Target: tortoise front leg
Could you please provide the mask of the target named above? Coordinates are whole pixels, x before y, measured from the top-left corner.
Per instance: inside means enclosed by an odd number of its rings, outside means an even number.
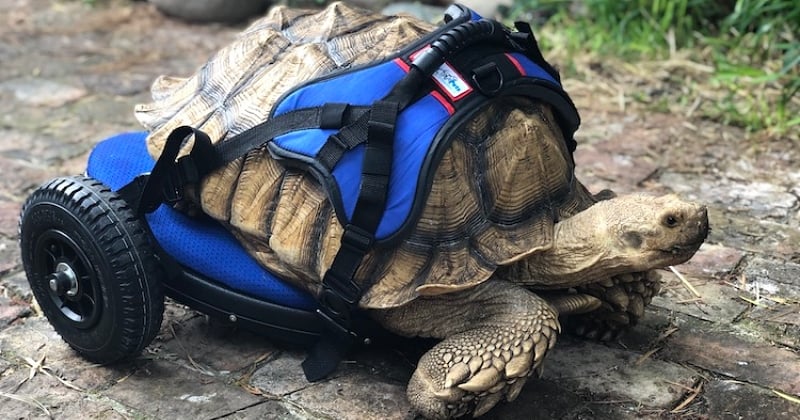
[[[596,309],[581,314],[569,315],[562,319],[566,330],[577,335],[592,339],[598,339],[604,341],[615,339],[631,327],[637,324],[644,314],[644,308],[660,290],[660,275],[654,270],[614,276],[601,281],[581,286],[575,288],[579,295],[588,295],[599,301]]]
[[[449,418],[467,414],[480,415],[489,410],[504,397],[510,401],[515,399],[529,376],[540,367],[546,352],[554,346],[560,328],[556,314],[547,302],[535,294],[519,286],[499,280],[490,280],[469,290],[433,297],[419,298],[399,308],[374,312],[374,317],[388,329],[403,335],[445,339],[422,356],[408,386],[407,395],[413,406],[423,415],[430,418]]]

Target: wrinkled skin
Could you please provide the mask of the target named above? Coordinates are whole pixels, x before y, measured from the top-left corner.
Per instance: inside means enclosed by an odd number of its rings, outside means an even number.
[[[547,351],[552,348],[560,331],[559,314],[579,313],[598,308],[597,303],[586,297],[589,306],[580,304],[582,294],[566,295],[563,290],[607,281],[612,276],[624,276],[684,262],[696,252],[707,236],[709,229],[706,207],[685,202],[672,195],[655,198],[638,195],[630,195],[602,201],[570,218],[557,223],[555,240],[551,248],[528,255],[498,270],[491,279],[473,288],[455,293],[420,298],[398,308],[373,312],[373,316],[387,328],[403,335],[440,338],[444,339],[422,357],[409,384],[407,394],[413,406],[428,418],[449,418],[466,414],[481,415],[503,399],[514,400],[529,377],[540,368]],[[552,289],[549,302],[529,289]]]
[[[522,257],[519,261],[498,270],[498,275],[510,281],[537,289],[560,289],[594,283],[605,277],[669,266],[688,260],[705,240],[708,230],[707,212],[705,207],[681,201],[677,196],[669,195],[655,198],[644,195],[629,195],[599,202],[586,211],[579,213],[556,225],[556,238],[553,245],[549,250]]]

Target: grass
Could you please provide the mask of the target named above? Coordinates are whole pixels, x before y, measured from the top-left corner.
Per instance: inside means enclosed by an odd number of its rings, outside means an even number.
[[[630,98],[662,111],[681,111],[688,115],[709,118],[770,136],[785,136],[800,140],[800,4],[793,0],[517,0],[508,12],[512,20],[533,21],[535,27],[540,26],[542,48],[559,63],[570,77],[586,77],[585,56],[595,61],[588,69],[596,72],[598,65],[603,71],[588,77],[608,76],[620,81],[631,75],[631,85],[642,84],[648,87],[631,91]],[[631,64],[627,70],[613,68],[616,61]]]

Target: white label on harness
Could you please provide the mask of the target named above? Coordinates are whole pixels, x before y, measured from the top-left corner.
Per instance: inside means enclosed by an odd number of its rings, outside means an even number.
[[[451,99],[456,100],[469,93],[472,89],[466,81],[462,78],[460,74],[447,63],[444,63],[434,72],[433,77],[437,84],[447,92]]]
[[[452,101],[460,99],[472,91],[471,87],[467,82],[449,63],[445,62],[436,70],[432,76],[434,80],[448,95]],[[410,55],[410,59],[413,60],[418,55],[429,48],[431,46],[425,46],[425,47]]]

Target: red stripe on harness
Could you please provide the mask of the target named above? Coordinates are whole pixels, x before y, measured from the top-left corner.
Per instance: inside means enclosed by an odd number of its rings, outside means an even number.
[[[400,58],[397,58],[393,60],[404,72],[408,73],[410,70],[410,66],[404,61]]]
[[[455,111],[454,107],[453,106],[442,94],[437,91],[433,91],[432,90],[431,95],[441,103],[448,113],[449,115],[453,115]]]
[[[456,112],[453,106],[441,93],[435,90],[431,92],[431,96],[435,98],[439,102],[440,102],[450,116]],[[395,64],[399,66],[403,71],[407,73],[410,71],[410,67],[405,61],[400,58],[397,58],[393,60]]]
[[[505,53],[505,55],[508,59],[516,68],[521,75],[526,75],[526,73],[524,69],[517,59],[509,53]]]

